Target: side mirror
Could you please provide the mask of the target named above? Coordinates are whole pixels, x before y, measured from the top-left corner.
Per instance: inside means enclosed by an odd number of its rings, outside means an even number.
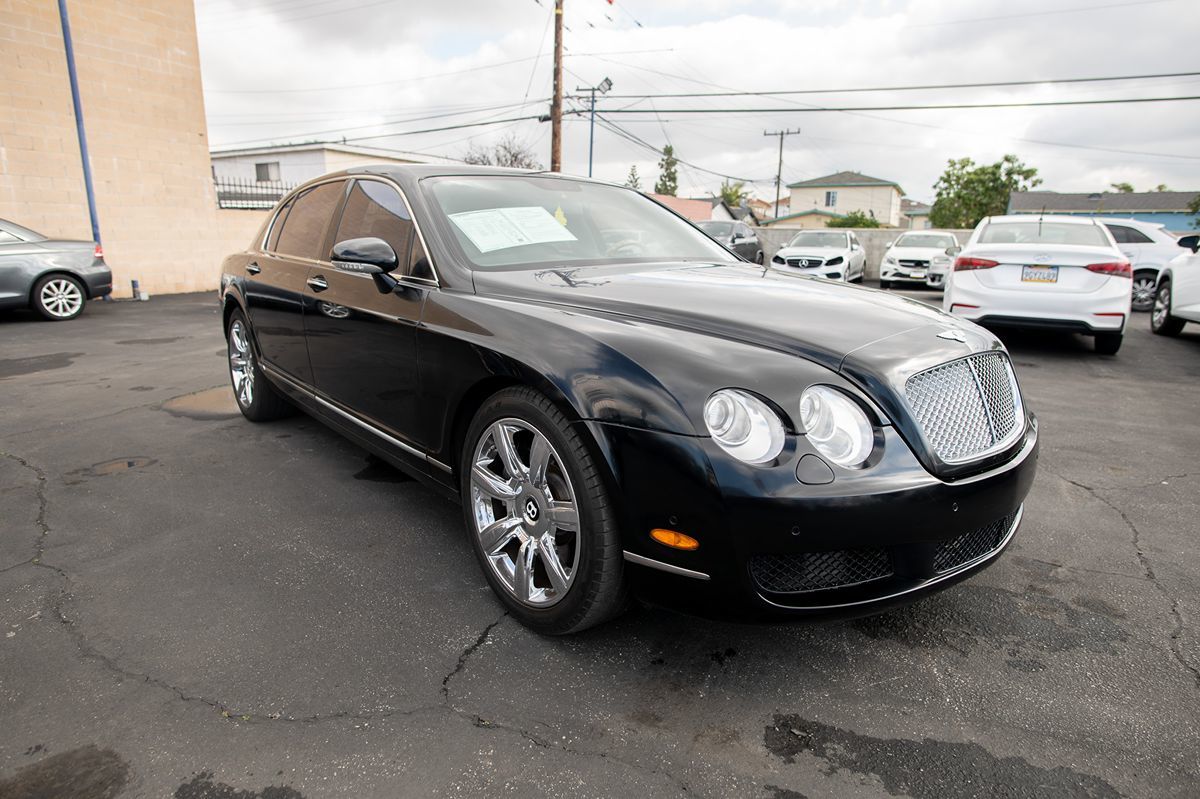
[[[955,256],[962,252],[962,248],[958,246],[949,247],[945,250],[945,254],[949,256]]]
[[[889,241],[884,245],[885,249],[890,248],[892,247],[895,242],[893,241]]]
[[[1190,235],[1181,237],[1178,241],[1178,246],[1191,249],[1194,254],[1200,249],[1200,235]]]
[[[369,275],[375,283],[377,290],[382,294],[392,293],[399,284],[389,273],[398,267],[398,258],[393,248],[385,241],[376,237],[365,237],[341,241],[334,245],[330,259],[334,267],[340,271],[355,274]]]

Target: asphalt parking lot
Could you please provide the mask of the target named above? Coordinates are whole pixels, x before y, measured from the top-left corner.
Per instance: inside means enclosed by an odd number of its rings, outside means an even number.
[[[1021,532],[999,563],[963,584],[905,609],[858,621],[771,626],[718,623],[657,610],[638,610],[600,629],[570,639],[541,639],[502,614],[467,549],[458,509],[302,415],[266,426],[245,423],[232,403],[214,294],[93,305],[74,323],[45,323],[24,312],[0,316],[0,797],[243,799],[426,796],[1046,797],[1193,796],[1200,794],[1200,587],[1196,542],[1200,529],[1200,326],[1173,340],[1150,336],[1146,315],[1136,315],[1119,356],[1098,357],[1081,337],[1039,334],[1006,337],[1028,400],[1042,420],[1042,457]]]

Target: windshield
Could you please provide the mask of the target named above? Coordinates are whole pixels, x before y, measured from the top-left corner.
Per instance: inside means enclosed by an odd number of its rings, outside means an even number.
[[[1112,246],[1098,225],[1051,222],[1041,222],[1033,220],[1028,222],[1000,222],[988,224],[981,233],[979,243],[988,244],[1008,243],[1055,244],[1093,246]]]
[[[838,232],[816,231],[804,231],[795,235],[788,244],[789,247],[812,247],[841,248],[846,246],[846,234]]]
[[[714,238],[729,237],[732,235],[734,223],[725,221],[703,221],[695,223],[705,232]]]
[[[736,257],[679,217],[635,191],[629,189],[550,176],[481,175],[436,177],[423,181],[440,225],[447,229],[463,255],[476,269],[534,268],[549,263],[558,265],[669,260],[736,262]]]
[[[953,236],[940,234],[909,234],[901,237],[894,246],[898,248],[935,248],[944,249],[958,245]]]

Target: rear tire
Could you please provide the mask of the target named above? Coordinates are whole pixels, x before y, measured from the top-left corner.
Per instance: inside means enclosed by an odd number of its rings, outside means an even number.
[[[764,253],[760,250],[757,254],[755,260],[755,264],[762,265],[764,262]]]
[[[1097,333],[1094,337],[1094,348],[1097,353],[1107,355],[1115,355],[1119,350],[1123,341],[1123,333]]]
[[[460,466],[460,480],[467,537],[488,583],[511,615],[536,632],[551,635],[575,633],[608,620],[626,609],[628,597],[617,517],[597,464],[579,432],[548,398],[529,387],[513,387],[496,393],[479,409],[466,434]]]
[[[73,276],[61,273],[48,275],[37,281],[33,288],[31,299],[32,307],[48,321],[66,321],[78,317],[82,312],[86,304],[86,292],[81,282]]]
[[[1150,271],[1141,271],[1135,273],[1133,277],[1131,307],[1134,312],[1149,312],[1154,308],[1155,288],[1157,273]]]
[[[1169,280],[1164,280],[1158,287],[1151,313],[1151,329],[1154,334],[1168,336],[1176,336],[1182,331],[1185,321],[1171,315],[1171,308],[1172,292]]]
[[[231,380],[236,403],[246,419],[256,422],[267,422],[290,415],[294,410],[266,378],[261,369],[248,323],[241,310],[235,310],[230,318],[227,333],[227,349]]]

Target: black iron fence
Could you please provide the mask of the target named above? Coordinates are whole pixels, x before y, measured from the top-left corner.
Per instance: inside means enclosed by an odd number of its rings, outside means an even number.
[[[237,209],[264,210],[272,208],[282,197],[294,188],[294,184],[289,184],[279,181],[258,181],[223,177],[214,179],[218,207],[224,209]]]

